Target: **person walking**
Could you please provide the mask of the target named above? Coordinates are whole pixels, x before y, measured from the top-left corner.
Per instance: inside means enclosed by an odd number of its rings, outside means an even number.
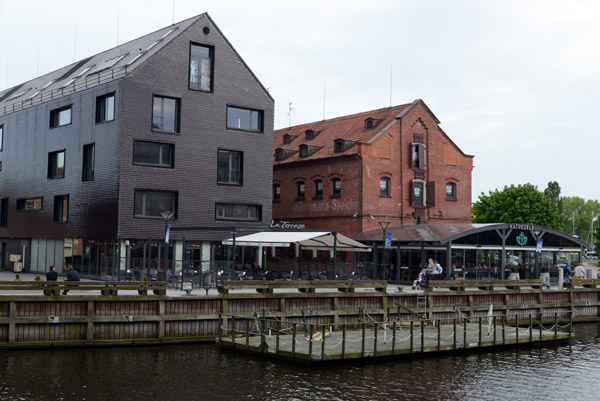
[[[73,269],[72,265],[68,264],[70,265],[67,265],[67,275],[66,273],[67,280],[65,281],[80,281],[80,279],[77,271]],[[63,295],[67,295],[67,294],[69,290],[63,290]]]
[[[565,264],[564,271],[564,283],[569,283],[570,281],[570,277],[572,274],[572,270],[570,264],[568,260],[567,259]]]
[[[53,265],[49,266],[49,270],[46,274],[46,280],[49,281],[57,281],[58,275],[59,274],[55,271],[55,267],[56,266]]]

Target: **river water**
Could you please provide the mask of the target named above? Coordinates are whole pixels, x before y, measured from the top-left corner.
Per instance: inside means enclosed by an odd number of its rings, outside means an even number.
[[[225,400],[506,400],[600,400],[600,324],[582,324],[574,327],[575,337],[570,342],[541,347],[498,349],[494,351],[381,360],[377,362],[347,363],[317,367],[277,361],[221,350],[211,344],[150,347],[37,350],[0,350],[0,400]]]

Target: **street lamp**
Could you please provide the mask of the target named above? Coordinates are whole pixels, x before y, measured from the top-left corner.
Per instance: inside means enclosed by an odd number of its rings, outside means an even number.
[[[165,286],[167,282],[167,278],[168,251],[169,237],[170,231],[170,227],[168,223],[170,219],[174,217],[174,213],[170,211],[164,211],[160,213],[161,216],[165,222],[165,259],[164,272],[164,276]]]
[[[386,230],[390,223],[386,221],[382,222],[378,222],[378,223],[381,227],[383,231],[383,239],[382,260],[382,267],[385,266],[385,259],[387,246],[386,241]],[[375,280],[378,277],[374,277]],[[384,272],[384,277],[385,275],[385,270]]]

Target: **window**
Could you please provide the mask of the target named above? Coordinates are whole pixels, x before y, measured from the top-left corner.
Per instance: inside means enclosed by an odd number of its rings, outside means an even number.
[[[261,221],[261,206],[257,205],[237,204],[228,204],[216,203],[215,219],[218,220],[249,221]]]
[[[263,132],[263,111],[227,106],[227,129],[237,129],[246,131],[259,132]]]
[[[412,207],[425,207],[425,203],[424,182],[419,180],[419,181],[416,180],[412,182],[411,194],[412,198]]]
[[[390,195],[390,179],[385,177],[380,179],[380,196],[383,197],[389,197]]]
[[[273,184],[273,201],[280,201],[281,193],[281,189],[280,184]]]
[[[331,180],[332,184],[332,195],[330,196],[336,197],[341,195],[341,181],[339,178],[335,178]]]
[[[456,184],[450,182],[446,184],[446,200],[456,201]]]
[[[180,99],[170,98],[158,96],[153,96],[153,108],[152,129],[155,131],[159,131],[173,133],[179,133],[180,107]]]
[[[303,200],[305,196],[305,183],[302,181],[296,183],[297,189],[297,195],[296,199],[299,200]]]
[[[277,148],[275,152],[275,160],[278,161],[284,160],[284,153],[283,149],[279,148]]]
[[[57,178],[64,178],[65,174],[65,150],[58,151],[49,153],[48,164],[48,178],[52,179]]]
[[[3,125],[0,125],[0,151],[4,150],[3,149]]]
[[[340,153],[344,151],[344,141],[342,140],[336,140],[334,143],[334,153]]]
[[[190,53],[190,72],[189,87],[190,89],[208,92],[212,92],[213,80],[213,76],[212,72],[213,68],[214,48],[195,44],[191,44]]]
[[[2,198],[0,202],[0,227],[7,227],[8,219],[8,202],[9,198]]]
[[[69,195],[60,195],[54,197],[54,222],[67,222],[68,218],[68,213]]]
[[[365,129],[371,129],[376,127],[384,119],[379,119],[367,118],[365,121]]]
[[[241,152],[218,149],[218,175],[217,180],[218,184],[229,184],[240,185],[242,184],[243,160],[243,153]]]
[[[319,131],[310,129],[310,130],[305,131],[305,140],[311,140],[321,133],[320,129]]]
[[[43,198],[39,198],[17,199],[17,203],[16,207],[17,211],[27,211],[42,210],[43,208]]]
[[[177,219],[177,202],[178,194],[175,192],[146,190],[135,190],[135,207],[134,216],[137,218],[151,218],[162,219],[161,212],[166,211],[173,212]]]
[[[288,144],[292,142],[296,137],[295,135],[287,134],[283,136],[283,144]]]
[[[308,156],[308,149],[307,145],[300,145],[299,150],[299,157],[303,158]]]
[[[94,179],[95,150],[95,144],[88,144],[83,146],[83,150],[82,173],[82,181],[93,181]]]
[[[412,169],[417,170],[425,170],[426,166],[425,157],[425,148],[424,144],[420,143],[413,143],[411,146],[411,165]]]
[[[174,144],[140,141],[134,141],[134,152],[133,163],[136,165],[163,167],[170,168],[174,167]]]
[[[313,199],[321,199],[323,195],[323,181],[321,180],[316,180],[314,181],[315,187],[315,195]]]
[[[50,128],[54,128],[62,126],[71,124],[71,105],[53,110],[50,113]]]
[[[97,97],[96,102],[96,123],[106,122],[115,120],[114,119],[115,97],[115,93],[109,94]]]

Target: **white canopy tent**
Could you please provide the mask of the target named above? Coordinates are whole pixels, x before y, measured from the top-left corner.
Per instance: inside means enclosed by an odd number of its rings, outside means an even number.
[[[341,234],[324,231],[325,232],[309,232],[305,231],[289,232],[263,232],[237,237],[235,239],[235,245],[242,246],[284,247],[288,247],[292,244],[299,244],[303,249],[310,250],[330,250],[360,252],[370,252],[372,247],[360,243]],[[223,245],[234,245],[234,238],[222,241]]]

